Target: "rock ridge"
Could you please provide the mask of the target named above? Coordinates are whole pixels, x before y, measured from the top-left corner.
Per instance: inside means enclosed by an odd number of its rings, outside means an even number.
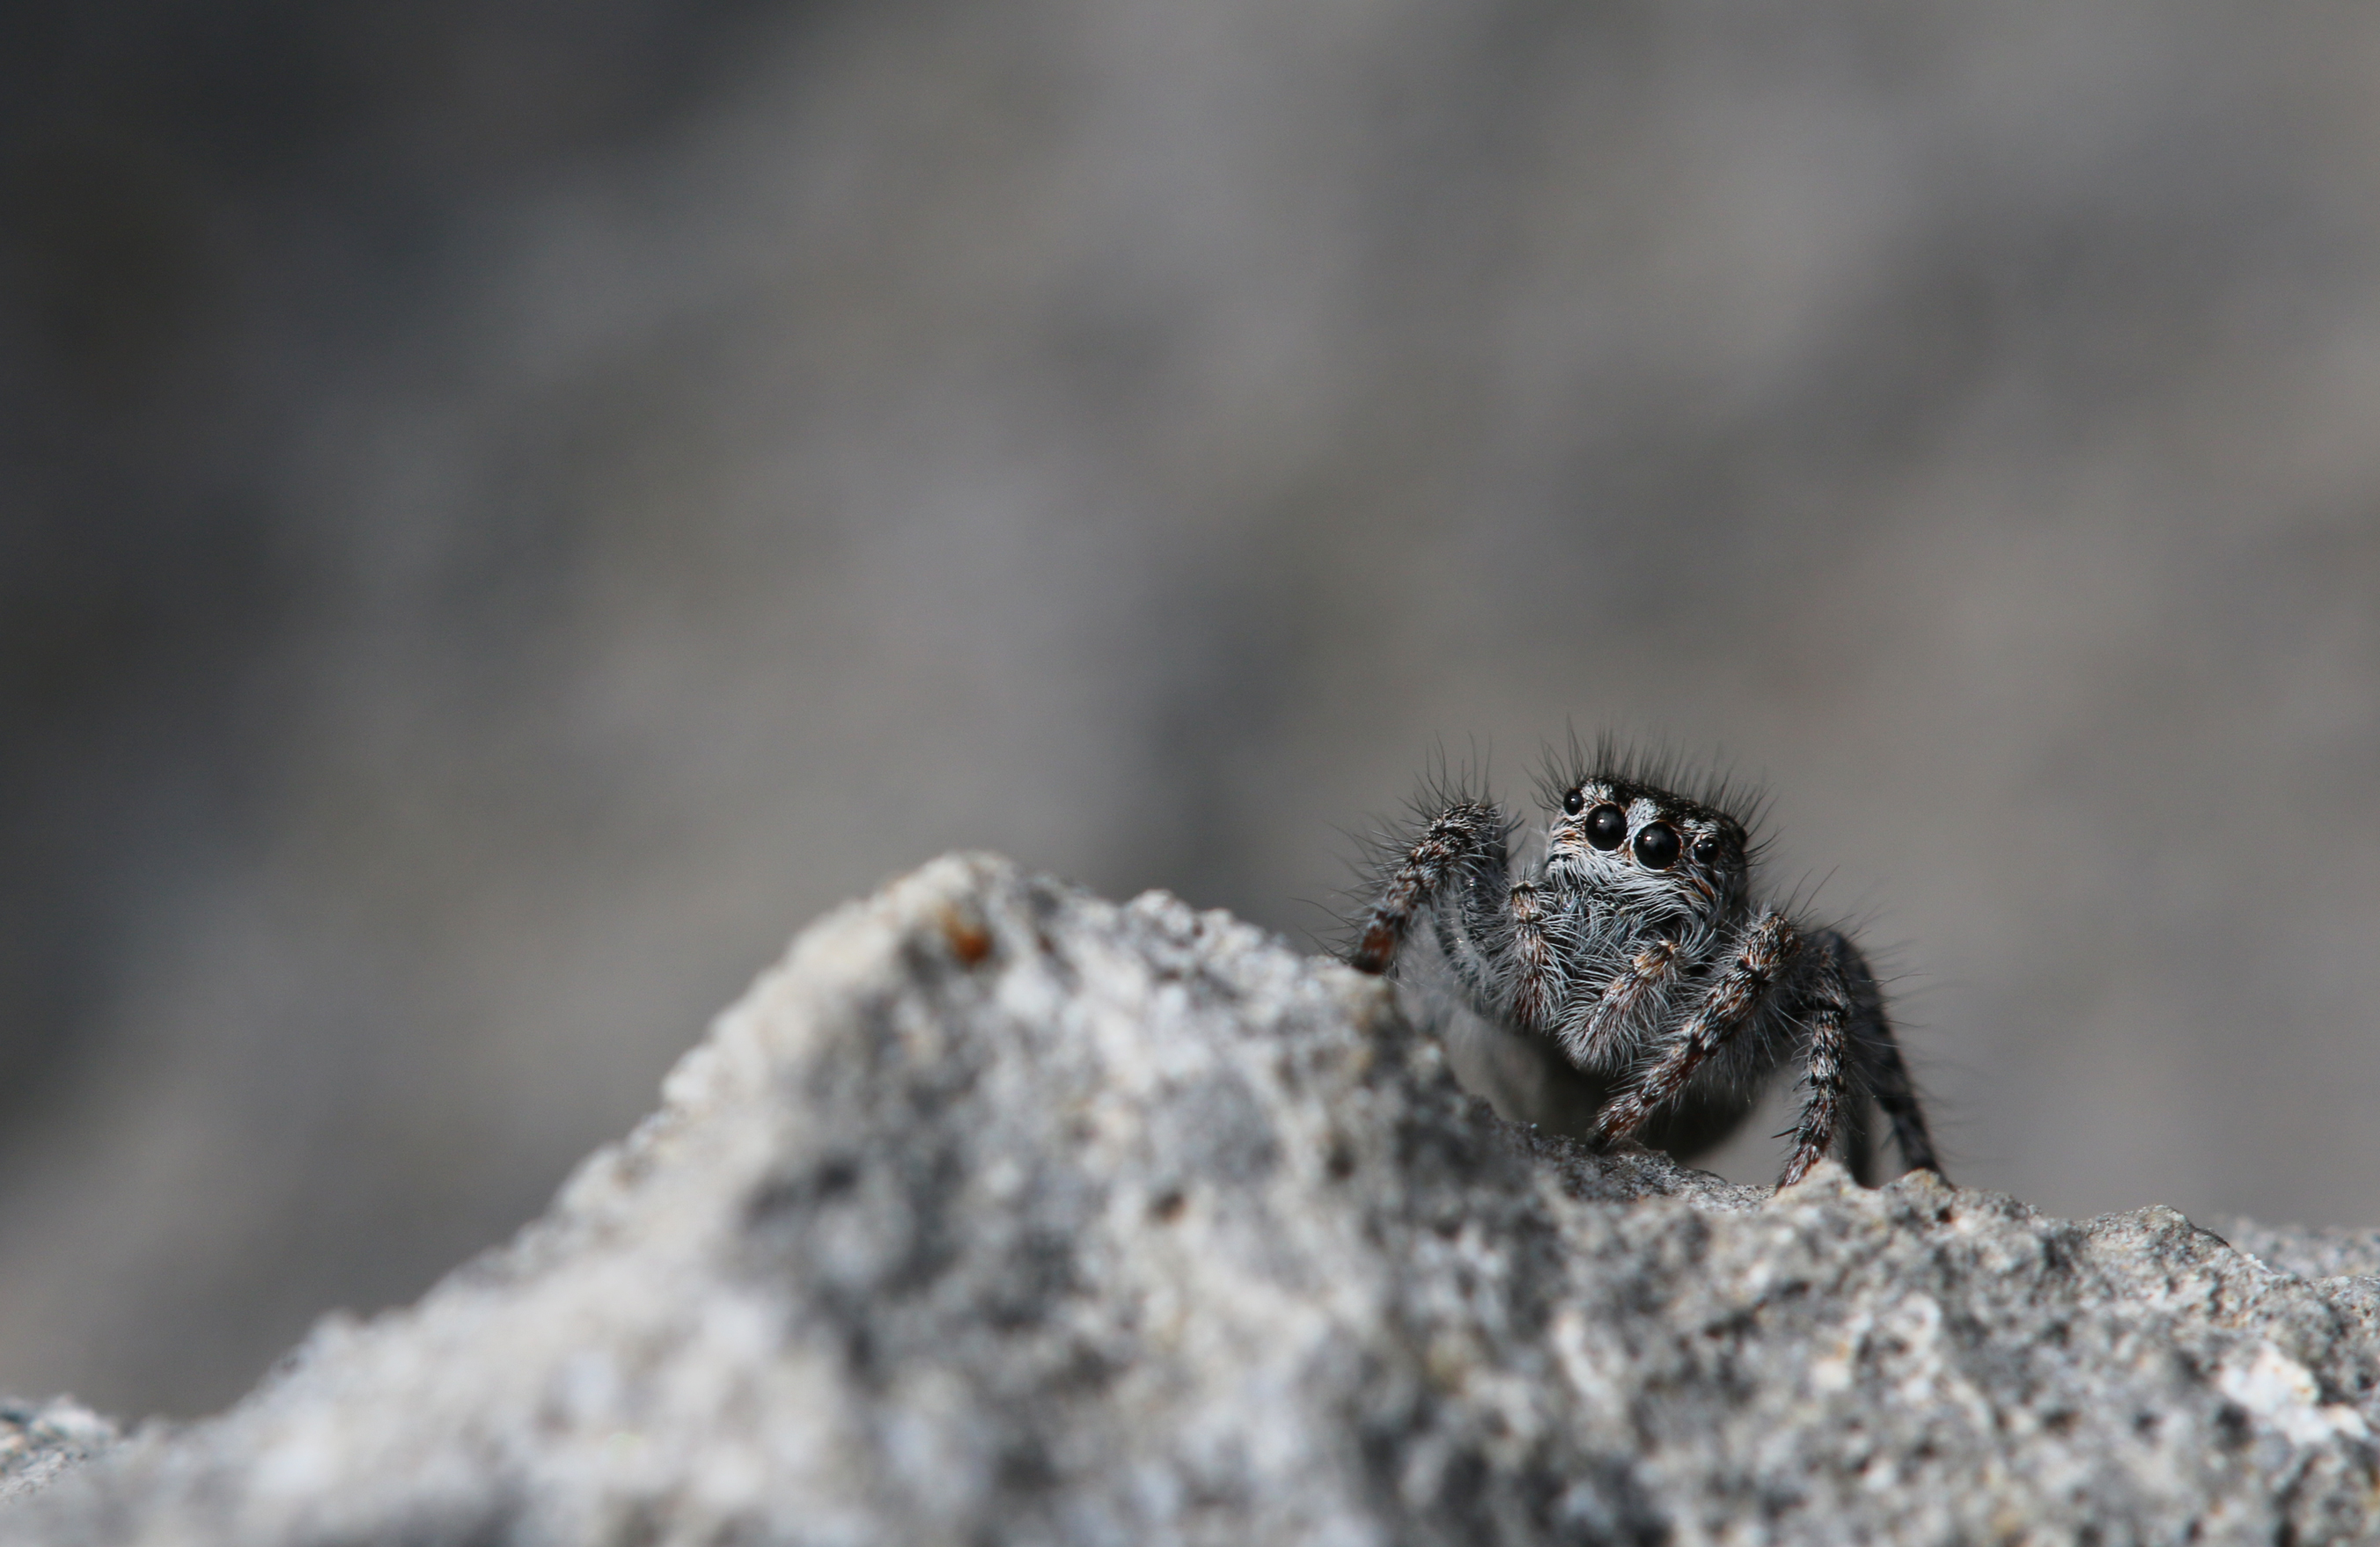
[[[150,1430],[0,1506],[0,1540],[60,1544],[1134,1542],[2331,1541],[2372,1539],[2380,1520],[2380,1239],[2234,1226],[2230,1242],[2161,1207],[2074,1222],[1919,1175],[1868,1191],[1831,1166],[1775,1198],[1646,1154],[1612,1156],[1494,1118],[1378,983],[1160,893],[1115,905],[984,854],[941,859],[809,928],[668,1077],[660,1110],[580,1166],[545,1216],[402,1311],[326,1322],[242,1404],[203,1423]]]

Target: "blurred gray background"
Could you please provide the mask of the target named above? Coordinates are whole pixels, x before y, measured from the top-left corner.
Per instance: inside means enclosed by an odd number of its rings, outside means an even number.
[[[574,1160],[648,1108],[663,1069],[806,919],[951,845],[992,847],[1118,895],[1158,885],[1300,936],[1324,934],[1349,829],[1397,806],[1435,749],[1485,747],[1514,796],[1543,738],[1610,727],[1734,762],[1773,794],[1776,871],[1882,942],[1957,1177],[2071,1214],[2168,1203],[2198,1215],[2380,1226],[2380,11],[2367,6],[1078,0],[98,1],[9,10],[0,43],[0,1388],[188,1414],[227,1402],[325,1309],[394,1304],[535,1212]],[[1765,1178],[1779,1152],[1763,1134],[1727,1163]]]

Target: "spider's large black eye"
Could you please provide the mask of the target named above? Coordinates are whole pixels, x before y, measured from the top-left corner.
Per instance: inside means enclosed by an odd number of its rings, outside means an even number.
[[[1587,817],[1585,827],[1586,839],[1595,849],[1608,851],[1617,848],[1626,836],[1627,824],[1624,812],[1617,805],[1606,804],[1597,806]]]
[[[1583,792],[1579,790],[1573,789],[1565,794],[1561,803],[1562,809],[1566,815],[1575,816],[1583,809],[1585,802]]]
[[[1637,832],[1633,850],[1639,863],[1650,869],[1664,870],[1676,863],[1681,852],[1681,841],[1676,829],[1665,823],[1657,822],[1648,824]]]

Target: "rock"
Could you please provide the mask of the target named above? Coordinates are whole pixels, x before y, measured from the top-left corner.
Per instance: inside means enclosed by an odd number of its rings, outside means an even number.
[[[30,1493],[80,1463],[112,1449],[120,1437],[114,1422],[63,1396],[39,1405],[0,1397],[0,1502]]]
[[[1646,1155],[1607,1157],[1500,1120],[1452,1082],[1437,1042],[1410,1029],[1384,986],[1157,893],[1116,907],[985,857],[948,857],[819,924],[670,1075],[661,1111],[583,1166],[545,1217],[399,1313],[322,1324],[249,1399],[212,1421],[142,1434],[0,1515],[0,1538],[61,1544],[885,1542],[2338,1541],[2380,1532],[2380,1290],[2369,1241],[2260,1233],[2252,1256],[2161,1207],[2078,1224],[1918,1176],[1870,1192],[1831,1167],[1776,1199]]]

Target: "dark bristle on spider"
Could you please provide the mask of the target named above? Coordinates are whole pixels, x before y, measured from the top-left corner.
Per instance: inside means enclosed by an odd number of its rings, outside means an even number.
[[[1515,876],[1512,841],[1524,825],[1488,797],[1440,780],[1416,806],[1412,822],[1382,844],[1347,959],[1360,972],[1390,974],[1425,917],[1458,994],[1481,1018],[1555,1047],[1595,1094],[1591,1139],[1606,1146],[1635,1142],[1686,1155],[1712,1146],[1741,1122],[1777,1070],[1797,1063],[1803,1099],[1779,1186],[1791,1186],[1839,1146],[1854,1175],[1870,1181],[1870,1105],[1883,1115],[1906,1167],[1941,1172],[1922,1107],[1869,962],[1847,935],[1762,896],[1755,883],[1758,801],[1606,741],[1552,761],[1544,782],[1544,840]]]

